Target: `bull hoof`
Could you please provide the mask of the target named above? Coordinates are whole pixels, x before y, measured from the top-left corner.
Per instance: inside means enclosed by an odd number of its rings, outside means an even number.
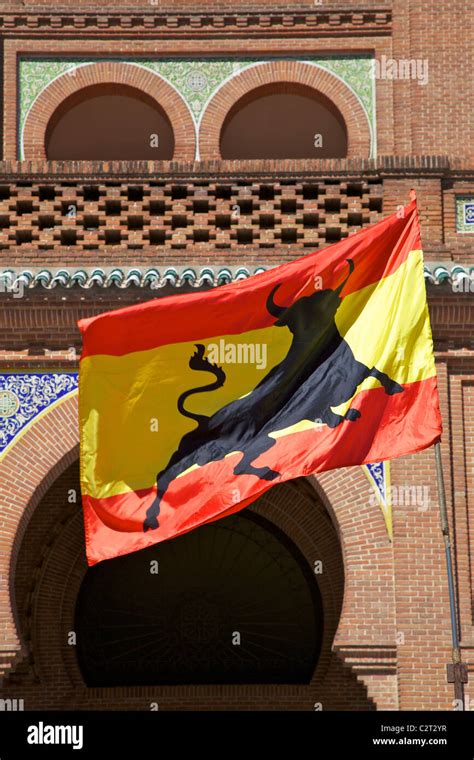
[[[388,395],[392,395],[403,392],[405,390],[404,389],[401,385],[394,381],[390,381],[392,382],[388,383],[385,389]]]
[[[269,468],[262,468],[259,474],[259,478],[266,480],[271,481],[278,477],[279,477],[280,473]]]
[[[350,421],[354,421],[358,420],[361,416],[361,412],[358,410],[354,408],[350,408],[345,415],[345,419]]]
[[[279,477],[280,473],[271,469],[268,467],[256,468],[251,465],[241,466],[241,463],[234,468],[234,475],[253,475],[261,479],[271,481],[278,477]]]
[[[146,532],[151,529],[152,530],[156,529],[159,527],[159,523],[157,517],[155,516],[151,516],[153,517],[148,517],[144,520],[143,527],[143,531]]]

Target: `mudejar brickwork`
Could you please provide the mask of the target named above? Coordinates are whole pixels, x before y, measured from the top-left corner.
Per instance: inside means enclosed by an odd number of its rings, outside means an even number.
[[[169,294],[223,286],[332,244],[398,210],[416,188],[422,229],[425,269],[444,425],[442,448],[454,553],[457,610],[463,661],[469,665],[465,695],[474,700],[474,143],[471,4],[464,0],[444,4],[426,0],[358,0],[351,2],[221,2],[198,6],[185,1],[106,0],[102,2],[14,0],[0,4],[0,41],[2,97],[0,191],[0,698],[24,700],[24,709],[158,709],[453,710],[453,688],[446,676],[451,640],[448,593],[432,450],[395,460],[381,476],[392,503],[392,515],[381,507],[363,467],[346,468],[276,486],[245,511],[166,545],[87,569],[80,498],[77,425],[78,319]],[[241,624],[251,643],[236,657],[220,642]],[[160,558],[159,588],[140,578],[142,562]],[[125,589],[120,604],[113,589]]]

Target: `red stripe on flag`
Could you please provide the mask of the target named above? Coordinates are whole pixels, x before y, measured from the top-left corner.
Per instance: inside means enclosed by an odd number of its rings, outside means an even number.
[[[142,526],[146,510],[154,500],[155,487],[102,499],[83,496],[88,561],[90,565],[105,559],[131,552],[184,533],[196,527],[242,509],[274,485],[294,478],[341,467],[356,465],[387,459],[387,449],[391,458],[422,450],[439,440],[442,428],[438,404],[437,379],[433,378],[405,385],[404,393],[388,396],[381,387],[361,392],[350,406],[360,410],[363,416],[355,422],[346,421],[334,429],[324,427],[292,434],[278,439],[276,445],[253,463],[257,466],[267,465],[285,471],[278,480],[268,483],[250,475],[233,475],[233,469],[241,454],[203,466],[173,481],[166,492],[159,519],[160,528],[143,533]],[[233,491],[241,494],[242,502],[232,503]]]
[[[416,201],[403,209],[403,216],[393,215],[327,248],[243,281],[205,292],[186,295],[175,295],[124,308],[79,321],[79,326],[83,336],[83,358],[93,354],[120,355],[145,350],[172,343],[202,340],[219,335],[239,334],[273,325],[274,319],[266,309],[267,295],[275,285],[280,284],[277,303],[288,306],[297,298],[315,291],[316,278],[322,278],[317,287],[335,289],[348,275],[347,257],[354,261],[355,269],[344,288],[343,297],[395,272],[406,259],[410,251],[422,249]]]

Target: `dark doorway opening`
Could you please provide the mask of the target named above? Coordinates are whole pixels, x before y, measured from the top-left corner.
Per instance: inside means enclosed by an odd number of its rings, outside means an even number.
[[[347,130],[341,113],[329,99],[306,86],[281,83],[257,88],[239,100],[230,111],[226,118],[221,132],[220,147],[222,159],[266,159],[346,157],[348,148]]]
[[[174,135],[170,121],[161,106],[148,95],[128,85],[104,84],[84,88],[66,99],[53,114],[47,129],[45,143],[47,157],[51,160],[167,160],[173,158],[174,146]]]
[[[87,686],[125,686],[175,684],[309,683],[317,663],[321,645],[323,622],[321,597],[314,574],[299,550],[285,534],[259,515],[246,510],[144,550],[93,566],[86,573],[76,605],[76,624],[79,664]]]

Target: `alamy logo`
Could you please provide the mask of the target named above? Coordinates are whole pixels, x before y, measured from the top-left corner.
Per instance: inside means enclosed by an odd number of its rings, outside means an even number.
[[[218,344],[216,343],[209,344],[207,348],[207,357],[212,364],[255,364],[258,370],[262,370],[266,368],[267,364],[267,344],[226,343],[224,339],[220,339]]]
[[[0,699],[0,711],[24,711],[24,699],[8,698],[6,699]]]
[[[9,294],[12,293],[14,299],[22,298],[24,294],[25,284],[19,279],[14,280],[10,279],[2,278],[0,281],[0,293],[5,293]]]
[[[380,59],[372,59],[372,76],[377,79],[384,80],[416,80],[418,84],[424,86],[428,84],[429,78],[428,59],[393,59],[386,56],[382,55]]]
[[[27,743],[34,745],[72,745],[73,750],[79,750],[83,748],[83,726],[57,725],[45,725],[42,721],[35,725],[30,725],[28,728]]]

